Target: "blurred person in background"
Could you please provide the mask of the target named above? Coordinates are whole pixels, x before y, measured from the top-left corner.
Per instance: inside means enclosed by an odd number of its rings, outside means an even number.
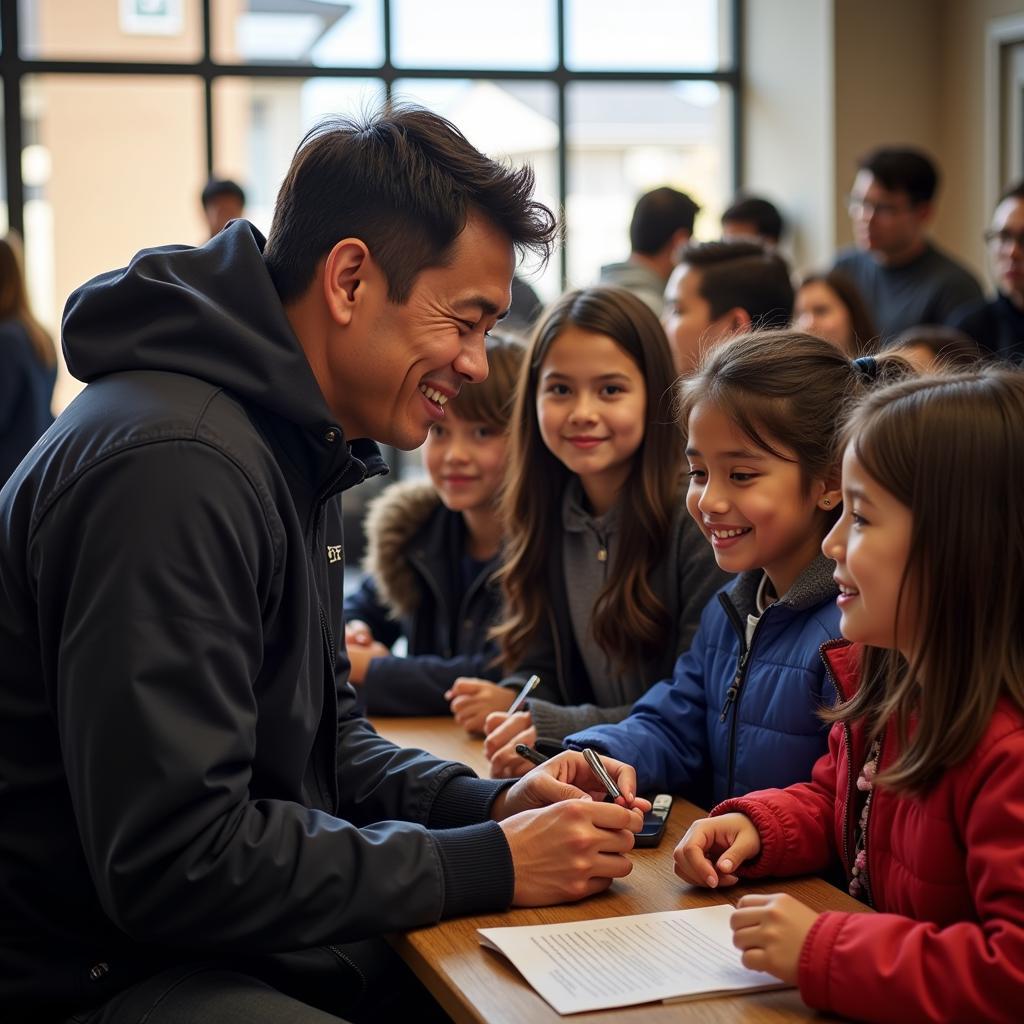
[[[749,239],[756,240],[769,249],[777,248],[784,230],[784,223],[781,213],[775,205],[763,197],[741,194],[735,198],[733,202],[721,215],[722,240]]]
[[[1018,358],[1024,354],[1024,180],[1004,192],[998,201],[989,229],[985,232],[997,291],[995,298],[963,307],[954,314],[949,323],[971,336],[979,346],[1004,358]]]
[[[202,191],[201,200],[211,239],[232,220],[243,218],[246,199],[244,191],[235,181],[228,179],[210,179]]]
[[[812,272],[802,278],[795,297],[793,326],[798,330],[828,341],[852,358],[866,354],[873,348],[877,335],[877,329],[864,301],[855,284],[844,274],[836,269],[826,272]]]
[[[883,341],[919,324],[943,324],[959,306],[982,299],[981,287],[968,270],[929,240],[929,230],[934,217],[939,174],[932,160],[919,150],[907,148],[878,148],[861,158],[847,203],[856,246],[840,252],[833,266],[852,278],[867,303],[880,330]]]
[[[50,408],[56,376],[56,350],[51,338],[31,312],[23,269],[21,240],[13,232],[0,240],[0,487],[6,481],[23,457],[54,419]]]
[[[778,254],[751,240],[732,240],[691,244],[685,248],[665,288],[662,324],[668,338],[677,373],[687,376],[695,369],[706,349],[734,335],[748,330],[786,328],[791,321],[794,296],[788,265]]]
[[[700,208],[688,195],[673,188],[660,187],[645,194],[637,201],[629,228],[631,251],[627,260],[601,267],[600,283],[625,288],[641,298],[659,317],[662,312],[664,290],[682,249],[692,238],[695,217]]]
[[[959,372],[975,370],[985,354],[970,336],[957,328],[934,325],[920,325],[903,332],[885,346],[884,352],[896,354],[907,361],[921,373],[946,372]]]

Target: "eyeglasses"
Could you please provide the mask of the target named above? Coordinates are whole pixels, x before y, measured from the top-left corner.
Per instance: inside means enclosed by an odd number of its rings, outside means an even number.
[[[885,217],[894,217],[907,212],[911,209],[911,205],[899,205],[883,202],[875,203],[853,195],[848,195],[846,201],[848,213],[852,217],[862,217],[869,218],[873,216]]]
[[[985,231],[984,236],[986,243],[993,244],[998,248],[1007,250],[1012,249],[1015,245],[1024,249],[1024,232],[1013,232],[1005,230],[990,230]]]

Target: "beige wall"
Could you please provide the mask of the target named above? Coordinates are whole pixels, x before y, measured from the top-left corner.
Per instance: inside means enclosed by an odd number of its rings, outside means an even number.
[[[985,266],[985,254],[981,234],[989,219],[994,198],[986,186],[985,91],[985,59],[987,26],[994,20],[1011,16],[1024,16],[1024,2],[1020,0],[945,0],[942,38],[943,98],[940,114],[940,139],[946,182],[942,217],[946,237],[981,272]],[[1000,182],[996,187],[1000,189],[1008,183]]]
[[[985,154],[985,57],[987,28],[994,19],[1024,14],[1021,0],[747,0],[746,41],[746,183],[778,198],[794,218],[797,232],[791,247],[798,268],[829,261],[833,247],[849,243],[850,231],[844,204],[859,154],[877,144],[905,142],[922,147],[936,157],[944,177],[934,229],[935,238],[982,274],[986,263],[981,234],[991,213]]]
[[[834,246],[832,217],[834,168],[833,121],[832,5],[821,0],[747,0],[745,32],[744,145],[744,187],[773,199],[783,208],[790,225],[786,248],[797,266],[818,265],[830,259]]]

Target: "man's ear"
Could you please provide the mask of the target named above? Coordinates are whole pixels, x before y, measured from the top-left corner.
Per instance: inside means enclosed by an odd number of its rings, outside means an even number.
[[[935,204],[931,201],[923,201],[914,205],[913,209],[919,224],[923,227],[927,227],[933,220],[935,213]]]
[[[728,334],[739,334],[750,330],[752,322],[749,312],[743,308],[737,306],[728,311],[724,317],[728,327]]]
[[[367,246],[359,239],[347,238],[336,243],[325,258],[323,274],[323,294],[332,319],[340,326],[347,326],[350,322],[357,305],[363,298],[365,291],[363,285],[371,264],[371,258]]]

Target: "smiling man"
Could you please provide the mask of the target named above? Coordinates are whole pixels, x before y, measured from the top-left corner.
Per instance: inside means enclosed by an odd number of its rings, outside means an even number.
[[[268,244],[248,222],[236,221],[203,247],[143,250],[128,267],[91,280],[69,299],[63,327],[69,367],[89,385],[23,462],[0,495],[0,626],[0,1001],[16,1019],[165,1024],[181,1021],[322,1022],[340,1015],[388,1017],[375,977],[392,992],[403,986],[379,936],[451,915],[580,898],[624,874],[640,814],[623,806],[568,799],[598,786],[581,759],[555,763],[508,789],[418,751],[400,750],[379,737],[355,712],[342,636],[341,491],[384,469],[374,439],[407,448],[419,445],[463,384],[487,375],[484,337],[507,308],[516,248],[548,253],[556,230],[551,213],[532,199],[532,172],[505,168],[477,152],[452,125],[425,111],[402,107],[367,120],[322,125],[302,142],[282,187]],[[613,765],[624,793],[635,793],[633,770]]]

